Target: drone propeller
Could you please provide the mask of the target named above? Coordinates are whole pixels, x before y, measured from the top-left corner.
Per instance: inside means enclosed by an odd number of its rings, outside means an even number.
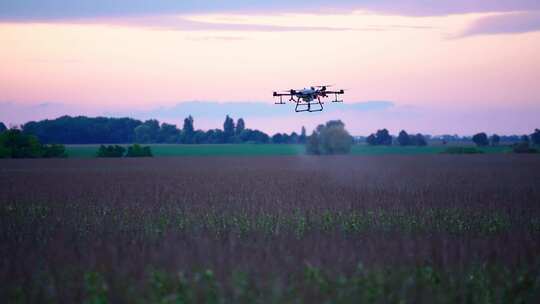
[[[314,87],[321,88],[325,89],[329,87],[333,87],[335,85],[319,85]]]
[[[293,89],[289,89],[287,90],[281,90],[277,92],[282,93],[289,94],[293,95],[297,93],[298,91]]]

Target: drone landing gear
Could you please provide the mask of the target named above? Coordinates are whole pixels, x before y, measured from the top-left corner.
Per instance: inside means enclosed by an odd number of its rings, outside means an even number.
[[[335,98],[332,102],[336,103],[340,103],[344,101],[342,99],[340,100],[338,99],[338,95],[339,94],[335,93]]]
[[[295,112],[318,112],[323,111],[323,101],[322,103],[319,97],[316,101],[311,101],[303,102],[299,99],[296,103]]]

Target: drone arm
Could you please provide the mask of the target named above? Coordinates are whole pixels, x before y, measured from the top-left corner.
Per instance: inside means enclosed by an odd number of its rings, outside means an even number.
[[[344,94],[344,90],[340,90],[338,91],[324,91],[325,94]]]
[[[273,92],[273,96],[275,97],[284,96],[293,96],[293,94],[287,93],[281,93]]]

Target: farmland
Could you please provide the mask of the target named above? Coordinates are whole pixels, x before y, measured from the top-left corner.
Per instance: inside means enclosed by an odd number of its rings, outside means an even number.
[[[337,156],[330,157],[292,156],[151,158],[147,159],[62,159],[0,160],[0,302],[117,303],[421,303],[537,303],[540,299],[540,157],[534,155],[494,154],[474,155],[420,155]]]
[[[274,155],[285,156],[301,155],[305,154],[305,149],[304,145],[285,144],[205,144],[193,145],[171,144],[150,144],[154,156],[158,157],[179,156],[270,156]],[[353,145],[351,152],[354,155],[375,155],[398,154],[410,155],[411,154],[436,154],[445,151],[446,147],[441,145],[420,147],[412,146],[379,146]],[[100,145],[69,145],[65,147],[70,158],[89,158],[94,157]],[[503,146],[497,147],[484,147],[479,149],[486,153],[503,153],[510,152],[511,148]]]

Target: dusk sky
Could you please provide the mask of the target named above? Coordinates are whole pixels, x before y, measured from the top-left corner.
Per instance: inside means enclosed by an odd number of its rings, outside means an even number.
[[[193,113],[196,127],[204,129],[221,127],[225,114],[245,118],[248,127],[270,132],[297,131],[304,125],[309,129],[330,119],[342,119],[353,135],[365,135],[385,126],[394,134],[402,129],[413,132],[468,135],[481,131],[503,134],[531,133],[540,123],[540,0],[479,1],[452,0],[430,1],[397,0],[335,1],[234,1],[102,0],[84,1],[62,0],[0,0],[0,120],[8,125],[64,115],[83,115],[130,116],[143,119],[154,118],[180,125],[184,117]],[[320,113],[294,113],[294,105],[273,105],[272,91],[328,83],[347,89],[344,104],[327,104],[327,111]]]

